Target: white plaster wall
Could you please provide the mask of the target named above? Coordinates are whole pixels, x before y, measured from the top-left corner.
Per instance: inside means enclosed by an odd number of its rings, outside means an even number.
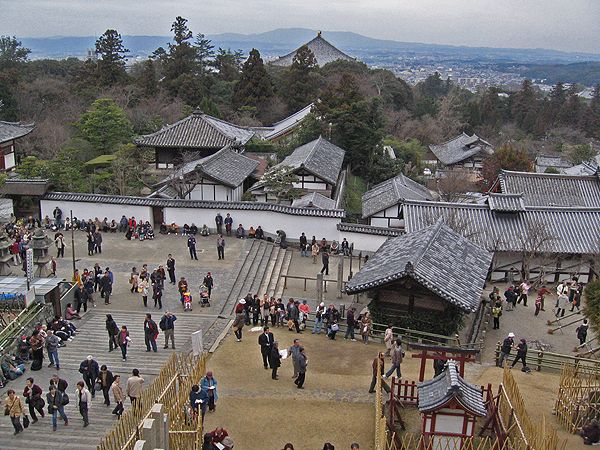
[[[11,168],[15,167],[15,154],[16,153],[13,152],[6,154],[4,156],[4,164],[5,170],[11,169]]]
[[[338,231],[339,235],[338,242],[341,242],[345,237],[350,244],[354,243],[355,255],[357,251],[363,251],[374,252],[386,241],[388,237],[379,235],[355,233],[354,232]]]
[[[309,191],[327,190],[328,188],[327,184],[322,182],[312,182],[306,181],[304,182],[304,186],[303,188],[302,182],[294,182],[292,183],[293,187],[299,189],[303,189]]]
[[[46,216],[52,217],[53,210],[57,205],[63,212],[63,220],[69,217],[71,209],[73,212],[73,216],[78,218],[93,219],[97,216],[101,221],[106,216],[110,222],[113,218],[118,222],[123,214],[128,217],[135,216],[136,220],[143,220],[153,223],[152,210],[150,207],[125,205],[107,204],[82,202],[73,202],[46,200],[40,200],[41,214],[41,218]]]
[[[193,200],[225,201],[232,201],[232,197],[233,197],[231,188],[223,185],[197,184],[191,192],[189,198]]]

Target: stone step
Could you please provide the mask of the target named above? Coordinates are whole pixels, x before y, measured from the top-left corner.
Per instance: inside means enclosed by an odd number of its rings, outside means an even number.
[[[230,297],[233,303],[231,313],[233,312],[233,308],[239,299],[245,297],[248,293],[252,293],[251,287],[257,274],[260,269],[260,264],[266,252],[269,248],[267,243],[263,241],[260,241],[255,254],[245,273],[241,278],[233,287]]]
[[[263,285],[270,264],[273,259],[276,259],[276,255],[279,247],[268,243],[268,247],[259,264],[257,272],[252,284],[250,290],[253,294],[258,294],[261,298],[265,291],[261,291],[261,286]]]
[[[278,261],[283,250],[278,246],[274,246],[274,251],[273,251],[269,260],[267,263],[266,269],[260,285],[257,292],[261,297],[266,293],[268,294],[268,287],[270,283]]]
[[[286,250],[285,258],[284,259],[279,276],[278,275],[278,280],[275,291],[275,298],[282,298],[284,290],[285,278],[280,275],[287,275],[289,270],[293,254],[293,252],[289,250]]]
[[[274,247],[270,244],[265,242],[261,242],[261,248],[247,275],[245,282],[240,293],[240,298],[248,293],[255,294],[258,287],[257,279],[261,280],[265,270],[266,260],[267,262]]]
[[[237,302],[241,298],[240,293],[242,290],[250,269],[261,248],[261,242],[263,241],[254,240],[251,245],[245,258],[242,265],[240,267],[234,283],[232,285],[226,300],[221,310],[221,315],[231,315]],[[247,292],[242,295],[247,295]]]
[[[280,252],[277,259],[275,263],[274,269],[270,277],[269,284],[267,290],[269,297],[275,296],[276,287],[280,276],[284,260],[288,250],[285,250]]]

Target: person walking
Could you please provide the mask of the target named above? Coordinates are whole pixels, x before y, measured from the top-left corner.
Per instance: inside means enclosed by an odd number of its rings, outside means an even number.
[[[364,344],[368,344],[370,333],[371,335],[372,324],[372,320],[369,313],[367,312],[366,312],[363,317],[361,321],[361,333],[362,339]]]
[[[155,281],[152,286],[153,292],[154,307],[159,309],[160,311],[162,308],[162,297],[163,293],[164,285],[160,280]]]
[[[175,268],[175,264],[176,262],[172,255],[173,254],[168,254],[168,258],[166,262],[167,270],[167,271],[169,275],[169,280],[170,284],[176,284]]]
[[[329,274],[329,253],[324,248],[322,251],[322,260],[323,266],[320,272],[322,274],[324,271],[326,276]]]
[[[68,387],[68,383],[66,380],[62,379],[57,375],[59,374],[54,374],[51,379],[50,382],[50,386],[56,386],[57,390],[63,394],[66,394],[66,391]]]
[[[498,367],[504,368],[504,361],[509,359],[511,351],[514,345],[514,337],[515,337],[514,333],[510,332],[504,340],[501,346],[498,364]]]
[[[116,405],[112,412],[119,420],[124,410],[123,401],[124,403],[124,396],[122,388],[120,384],[120,375],[115,375],[110,390],[112,391],[114,400]]]
[[[317,259],[319,252],[319,247],[313,236],[313,242],[311,246],[311,255],[313,260],[313,264],[315,264],[317,263]]]
[[[299,373],[299,357],[301,345],[299,339],[294,339],[292,346],[290,346],[288,350],[288,354],[291,355],[293,365],[294,373],[292,377],[294,379],[298,377]]]
[[[281,356],[279,352],[278,343],[279,342],[275,341],[272,346],[270,355],[269,356],[269,364],[272,370],[272,374],[271,376],[273,380],[277,380],[278,378],[277,372],[279,367],[281,366]]]
[[[308,361],[306,356],[304,347],[299,347],[298,360],[298,376],[294,383],[296,384],[298,389],[304,389],[303,385],[304,385],[306,374]]]
[[[30,376],[26,381],[26,387],[24,388],[23,395],[25,398],[25,402],[28,406],[29,411],[32,421],[32,423],[36,423],[38,420],[36,414],[36,409],[43,419],[45,415],[43,407],[45,406],[42,396],[43,391],[38,385],[34,384],[34,379]]]
[[[390,356],[394,338],[393,327],[390,323],[388,326],[385,331],[384,336],[384,343],[386,347],[386,351],[384,356]]]
[[[582,345],[586,343],[587,337],[588,327],[589,329],[588,319],[584,319],[582,324],[577,327],[576,331],[577,337],[579,340],[580,345]]]
[[[77,383],[77,392],[76,390],[77,398],[77,403],[79,411],[82,417],[84,422],[83,426],[86,427],[89,425],[89,419],[88,414],[89,408],[91,404],[93,396],[90,392],[85,386],[85,384],[82,380]]]
[[[242,331],[246,321],[245,309],[246,301],[245,299],[241,299],[236,306],[235,311],[236,316],[232,325],[233,330],[237,339],[237,342],[241,342],[242,338]]]
[[[114,379],[112,372],[108,370],[106,365],[102,365],[97,379],[97,383],[99,383],[102,391],[104,399],[104,403],[106,406],[110,406],[110,402],[109,393],[111,387]]]
[[[522,370],[523,372],[527,371],[527,369],[526,358],[528,349],[525,338],[522,338],[517,346],[517,354],[512,364],[511,363],[511,368],[514,367],[519,360],[521,361],[523,365]]]
[[[208,293],[208,297],[210,300],[211,296],[211,293],[214,286],[214,280],[211,274],[211,272],[207,272],[207,274],[204,278],[203,281],[203,285],[206,286]]]
[[[157,324],[153,321],[150,313],[147,313],[144,322],[144,335],[146,347],[148,352],[152,351],[157,352],[156,340],[159,334]]]
[[[116,323],[111,314],[106,314],[106,329],[108,334],[109,342],[109,352],[111,352],[118,347],[118,342],[117,337],[119,333],[119,329]]]
[[[126,388],[126,394],[129,398],[133,406],[135,406],[142,392],[144,380],[139,374],[139,370],[136,368],[132,370],[132,376],[128,378]]]
[[[57,336],[55,334],[53,330],[47,330],[47,336],[45,342],[46,347],[50,363],[47,367],[51,367],[55,366],[58,371],[60,368],[60,364],[58,354],[58,349],[61,344],[62,340]]]
[[[65,426],[68,426],[68,418],[64,411],[65,394],[57,389],[56,385],[50,385],[49,391],[46,395],[47,404],[48,410],[52,417],[52,425],[53,431],[57,431],[57,417],[59,414],[64,422]]]
[[[44,338],[37,329],[33,331],[32,335],[29,340],[32,355],[32,359],[31,370],[34,371],[40,370],[42,367],[44,355],[43,353],[44,345]]]
[[[531,290],[531,285],[528,280],[524,280],[520,285],[519,287],[520,291],[520,295],[517,301],[520,305],[521,301],[523,301],[523,306],[527,306],[528,295],[530,288]]]
[[[402,339],[398,338],[395,343],[394,347],[392,351],[392,366],[384,376],[383,378],[385,379],[389,378],[396,369],[396,375],[399,380],[401,376],[401,365],[403,358],[405,354],[401,346],[401,340]]]
[[[148,280],[146,276],[141,276],[140,279],[138,283],[137,290],[140,295],[141,295],[144,307],[147,307],[148,296],[149,288],[149,284]]]
[[[103,295],[105,304],[110,304],[110,297],[112,293],[113,282],[112,277],[112,271],[111,273],[107,267],[101,279],[101,295]]]
[[[269,355],[271,351],[274,341],[274,337],[268,326],[263,327],[263,333],[259,336],[258,341],[259,346],[260,346],[264,369],[269,369]]]
[[[194,235],[190,235],[188,236],[187,245],[189,250],[190,256],[192,260],[198,260],[198,258],[196,252],[196,240]]]
[[[95,246],[94,241],[94,237],[93,233],[90,229],[87,233],[87,244],[88,256],[93,256],[94,254],[94,248]]]
[[[494,305],[492,309],[493,325],[493,329],[499,329],[500,327],[500,317],[502,314],[502,306],[501,304],[498,300]]]
[[[101,233],[99,229],[97,229],[93,235],[94,243],[94,253],[102,254],[102,246],[103,238]]]
[[[223,218],[219,211],[215,218],[216,227],[217,231],[217,234],[221,235],[222,234]]]
[[[75,288],[74,293],[74,298],[76,305],[76,310],[79,315],[83,306],[84,312],[87,312],[87,304],[89,297],[88,291],[85,288],[83,282]]]
[[[355,318],[355,313],[356,309],[352,306],[348,311],[346,316],[347,328],[344,339],[346,340],[350,337],[351,341],[356,341],[354,333],[356,323]]]
[[[308,255],[308,243],[307,238],[304,233],[302,233],[299,239],[301,257],[307,257]]]
[[[374,393],[376,385],[377,377],[377,371],[379,365],[379,374],[383,377],[384,373],[385,356],[383,352],[379,352],[377,357],[373,360],[372,365],[372,379],[368,393]]]
[[[299,324],[300,313],[299,306],[299,302],[295,301],[291,298],[290,297],[289,319],[293,321],[293,324],[297,333],[301,333],[300,327]]]
[[[127,361],[127,349],[131,340],[129,336],[129,333],[126,326],[124,325],[123,325],[118,335],[117,341],[122,353],[122,357],[123,361]]]
[[[556,306],[556,310],[555,317],[564,317],[566,310],[566,308],[569,302],[569,298],[568,293],[569,289],[568,285],[566,281],[561,281],[557,287],[556,291],[557,297]]]
[[[227,236],[231,236],[231,232],[233,223],[233,218],[229,215],[231,214],[227,213],[224,222]]]
[[[21,424],[20,418],[23,413],[24,408],[20,398],[12,388],[7,391],[7,396],[4,403],[5,409],[5,415],[9,416],[13,426],[15,430],[14,435],[16,435],[21,432],[23,432],[23,427]]]
[[[131,271],[129,282],[131,286],[130,292],[132,293],[137,292],[140,274],[138,272],[136,267],[133,267]]]
[[[216,242],[217,247],[218,259],[221,260],[225,260],[224,256],[225,240],[222,234],[219,234],[219,235]]]
[[[81,362],[79,369],[79,373],[81,373],[83,380],[91,392],[92,398],[95,397],[95,383],[98,377],[99,371],[99,367],[98,362],[94,360],[92,355],[88,355],[86,359]]]
[[[165,340],[164,349],[167,349],[168,347],[169,340],[171,340],[172,349],[175,349],[174,336],[174,322],[178,319],[175,315],[168,311],[167,311],[160,320],[159,325],[160,329],[164,332]]]
[[[218,399],[217,384],[217,380],[215,379],[212,371],[207,371],[205,376],[200,380],[200,386],[203,391],[207,394],[208,398],[208,408],[210,412],[215,412],[216,408],[216,403]]]

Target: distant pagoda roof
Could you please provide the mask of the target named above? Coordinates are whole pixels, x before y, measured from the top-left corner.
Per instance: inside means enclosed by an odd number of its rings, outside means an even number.
[[[322,37],[320,30],[314,39],[305,44],[313,53],[315,56],[318,66],[321,67],[331,62],[338,60],[355,61],[355,59],[349,56],[334,46]],[[291,66],[294,57],[299,49],[299,48],[288,54],[283,56],[271,62],[272,65],[285,67]]]
[[[0,144],[6,142],[23,137],[32,132],[35,127],[35,123],[27,124],[22,124],[19,122],[12,122],[0,121]]]

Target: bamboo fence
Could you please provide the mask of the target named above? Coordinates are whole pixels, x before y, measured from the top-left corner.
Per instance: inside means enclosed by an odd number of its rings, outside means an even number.
[[[174,450],[193,450],[201,448],[202,422],[189,414],[189,394],[192,385],[199,382],[205,371],[205,356],[196,357],[185,355],[172,354],[150,386],[144,389],[136,404],[127,409],[116,423],[114,427],[101,441],[98,450],[133,450],[136,441],[142,438],[142,429],[144,420],[151,417],[151,411],[155,403],[161,403],[168,418],[170,448]]]
[[[377,369],[375,395],[375,433],[374,450],[387,450],[387,424],[383,409],[382,381],[381,370],[381,362],[378,358]]]
[[[561,374],[559,389],[555,406],[555,412],[560,422],[567,428],[570,433],[575,433],[592,420],[595,419],[600,419],[600,378],[598,372],[578,365],[567,364],[563,366]]]

